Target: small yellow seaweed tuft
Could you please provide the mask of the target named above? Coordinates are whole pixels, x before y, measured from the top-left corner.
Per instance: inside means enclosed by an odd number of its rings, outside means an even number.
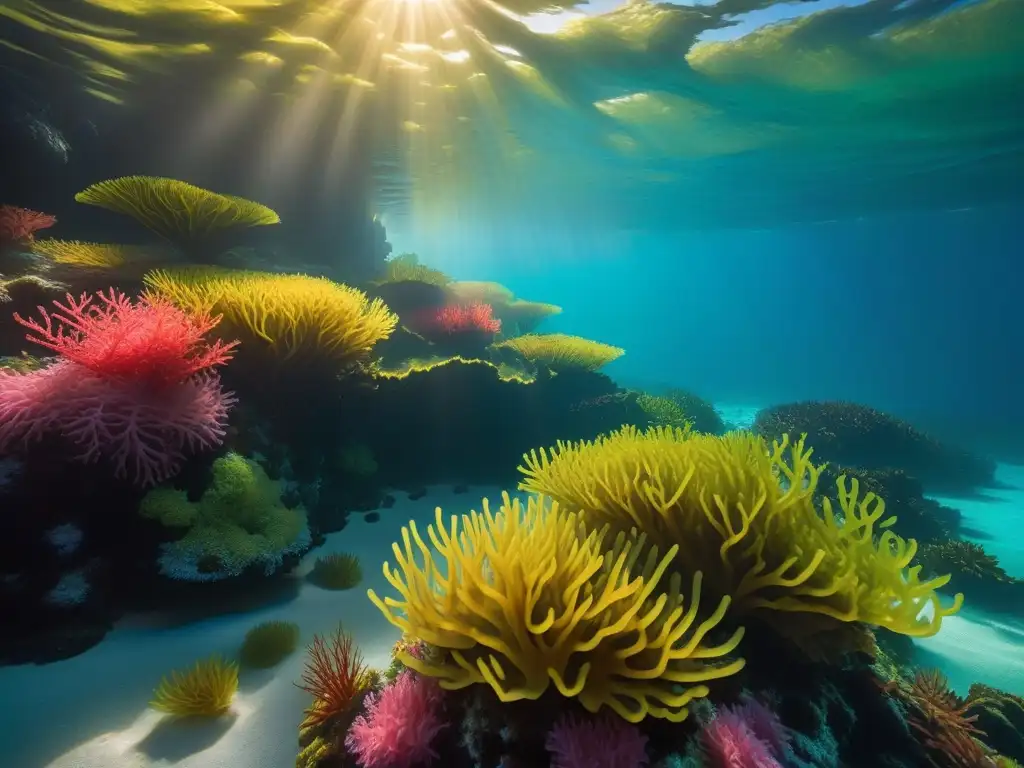
[[[238,664],[229,662],[216,655],[207,659],[198,661],[194,666],[182,672],[174,671],[162,679],[155,691],[150,706],[159,711],[178,716],[217,716],[223,714],[230,706],[238,687]]]

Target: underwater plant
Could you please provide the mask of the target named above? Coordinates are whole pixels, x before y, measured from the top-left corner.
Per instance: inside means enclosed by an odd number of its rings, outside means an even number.
[[[268,668],[276,665],[296,649],[300,634],[299,626],[295,622],[277,621],[268,621],[257,625],[247,632],[239,652],[239,657],[243,666],[254,668]]]
[[[405,670],[395,680],[380,691],[368,693],[364,702],[365,712],[355,718],[345,737],[345,745],[362,768],[410,768],[416,765],[424,765],[439,757],[431,745],[438,733],[448,725],[439,715],[442,705],[442,692],[435,681]]]
[[[191,251],[214,235],[233,229],[275,224],[281,222],[278,214],[264,205],[232,195],[219,194],[175,179],[136,175],[105,180],[91,185],[74,196],[76,201],[130,216],[164,239]]]
[[[91,462],[103,457],[110,461],[117,477],[130,477],[142,486],[152,485],[173,475],[190,451],[219,445],[224,436],[228,410],[235,402],[233,395],[223,391],[213,369],[229,361],[235,342],[206,342],[204,337],[218,322],[205,314],[190,315],[159,299],[143,299],[134,303],[113,287],[109,292],[75,299],[69,294],[53,313],[41,309],[42,321],[24,319],[15,313],[15,320],[32,331],[26,338],[59,354],[60,359],[50,366],[22,374],[0,368],[0,451],[41,438],[47,434],[59,434],[76,448],[78,460]]]
[[[282,564],[286,556],[305,552],[311,541],[305,510],[301,507],[290,509],[281,502],[281,483],[270,479],[260,465],[236,453],[230,453],[213,461],[211,484],[197,501],[190,501],[187,492],[165,487],[150,490],[140,504],[139,515],[155,520],[170,528],[185,529],[184,535],[174,541],[161,545],[160,572],[169,578],[190,581],[216,581],[240,575],[248,568],[261,568],[265,575],[273,574]]]
[[[159,711],[177,716],[217,716],[225,712],[230,706],[238,687],[238,665],[233,662],[228,662],[216,655],[200,661],[183,672],[173,671],[161,680],[155,691],[150,706]]]
[[[647,535],[652,544],[679,548],[673,566],[685,573],[702,573],[713,596],[731,596],[735,612],[759,611],[765,619],[779,618],[782,611],[792,623],[794,613],[811,613],[818,621],[865,622],[911,636],[929,636],[938,632],[943,618],[958,612],[963,598],[959,593],[950,606],[943,606],[936,592],[950,580],[948,575],[922,581],[919,566],[912,565],[917,545],[890,532],[884,502],[870,493],[861,498],[856,480],[847,486],[845,476],[838,481],[839,510],[825,497],[820,515],[814,501],[821,467],[814,465],[802,439],[791,445],[787,437],[771,446],[751,433],[733,433],[720,437],[696,434],[684,429],[653,428],[643,432],[628,426],[596,440],[559,444],[550,450],[532,451],[523,457],[521,490],[547,495],[594,526],[609,526],[614,534],[628,535],[633,527]]]
[[[371,680],[362,656],[351,635],[339,626],[327,641],[319,634],[315,635],[308,651],[308,657],[299,687],[314,697],[313,703],[305,712],[304,728],[321,724],[350,710],[356,701],[366,690]]]
[[[356,587],[362,580],[362,571],[360,562],[357,556],[347,553],[331,553],[317,558],[313,568],[307,577],[310,582],[324,589],[339,590],[346,590]]]
[[[552,685],[565,697],[578,700],[590,713],[608,707],[630,723],[650,716],[678,722],[686,717],[690,700],[708,695],[707,682],[733,675],[743,667],[743,659],[727,658],[743,638],[739,629],[718,644],[704,644],[709,633],[720,624],[731,599],[724,596],[699,618],[702,576],[695,573],[688,601],[679,576],[661,580],[679,548],[674,546],[663,555],[645,547],[644,537],[618,536],[606,546],[607,526],[588,530],[579,514],[567,512],[542,497],[529,497],[525,508],[505,492],[500,510],[493,514],[486,499],[482,511],[446,522],[439,507],[426,534],[435,551],[426,546],[413,521],[402,532],[402,544],[395,544],[397,570],[385,563],[384,574],[401,599],[367,594],[392,624],[438,651],[421,657],[400,650],[400,662],[419,673],[438,679],[443,689],[456,690],[476,684],[488,684],[503,702],[540,698]]]
[[[492,346],[497,349],[511,349],[530,362],[554,371],[575,370],[595,371],[622,356],[626,352],[621,348],[579,337],[565,334],[528,334],[503,341]]]
[[[292,364],[325,360],[341,366],[360,361],[378,342],[390,337],[399,320],[380,299],[371,300],[360,290],[319,277],[203,267],[158,270],[148,273],[144,280],[150,294],[161,297],[188,311],[212,311],[222,314],[224,327],[245,341],[250,352],[254,349],[267,349],[278,361]]]
[[[564,716],[557,721],[548,734],[545,744],[547,750],[551,755],[551,768],[646,768],[648,761],[646,750],[647,738],[634,725],[607,714],[593,719],[585,720],[570,714]]]

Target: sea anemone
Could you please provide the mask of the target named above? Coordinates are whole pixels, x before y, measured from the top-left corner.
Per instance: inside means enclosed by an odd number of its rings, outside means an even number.
[[[174,671],[162,679],[155,691],[150,706],[159,711],[178,716],[218,716],[229,708],[238,687],[238,665],[233,662],[228,662],[216,655],[198,662],[184,672]]]

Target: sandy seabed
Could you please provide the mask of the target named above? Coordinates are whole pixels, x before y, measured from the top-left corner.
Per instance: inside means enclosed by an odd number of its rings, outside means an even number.
[[[125,620],[95,648],[73,659],[43,666],[0,667],[0,766],[10,768],[293,768],[296,754],[298,726],[310,698],[293,684],[301,678],[305,654],[299,651],[271,670],[241,671],[239,692],[228,715],[212,721],[181,721],[161,715],[146,706],[161,676],[214,653],[234,655],[249,627],[275,618],[298,623],[306,645],[315,633],[328,633],[343,621],[371,665],[385,668],[398,633],[365,596],[367,587],[384,594],[390,592],[379,565],[392,557],[391,545],[410,518],[425,528],[438,505],[451,514],[478,507],[482,496],[498,499],[498,489],[474,488],[460,496],[436,487],[419,501],[399,500],[393,509],[381,510],[380,521],[371,525],[355,514],[346,528],[304,559],[287,599],[261,609],[172,626],[158,617],[133,617]],[[1024,696],[1024,605],[1019,617],[990,616],[969,607],[944,622],[940,635],[919,642],[921,663],[942,668],[961,694],[976,680]],[[1024,529],[1024,467],[1001,466],[998,473],[1007,490],[990,491],[974,499],[939,499],[963,512],[965,527],[996,556],[1011,574],[1024,577],[1024,538],[1004,534]],[[347,592],[325,591],[303,579],[317,556],[336,551],[356,552],[364,564],[364,584]]]

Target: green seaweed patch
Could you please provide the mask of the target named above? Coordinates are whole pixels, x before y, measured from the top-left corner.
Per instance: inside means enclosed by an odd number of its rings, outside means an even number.
[[[362,571],[359,559],[354,555],[347,553],[336,553],[318,557],[308,577],[309,581],[319,587],[332,590],[346,590],[358,586],[362,580]]]
[[[243,666],[259,669],[274,667],[294,651],[298,645],[300,634],[299,626],[293,622],[279,621],[268,621],[251,628],[246,634],[239,653],[239,658]]]

